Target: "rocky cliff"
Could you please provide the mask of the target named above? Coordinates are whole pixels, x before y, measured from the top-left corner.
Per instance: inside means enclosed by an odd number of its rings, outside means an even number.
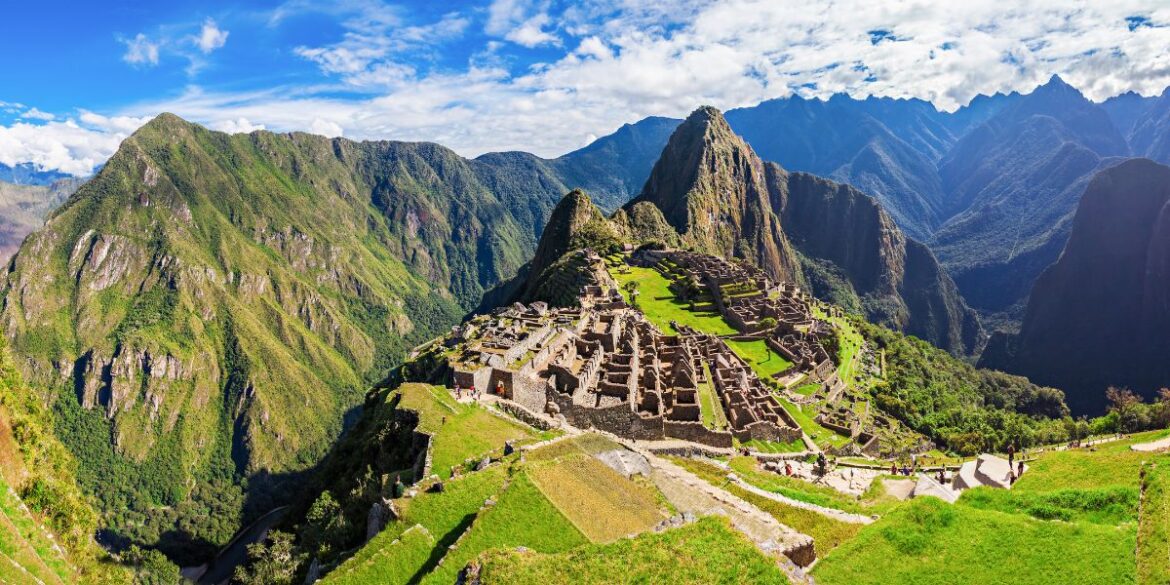
[[[1150,396],[1159,388],[1170,385],[1170,361],[1165,360],[1170,348],[1170,314],[1170,168],[1144,159],[1131,160],[1095,175],[1080,200],[1069,237],[1060,258],[1035,281],[1019,335],[996,334],[980,364],[1025,375],[1036,382],[1065,389],[1069,405],[1077,412],[1099,412],[1104,407],[1104,391],[1108,385],[1125,386]]]

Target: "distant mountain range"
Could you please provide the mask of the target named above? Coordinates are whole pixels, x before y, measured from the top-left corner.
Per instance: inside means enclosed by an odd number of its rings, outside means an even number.
[[[47,185],[23,184],[16,184],[0,181],[0,264],[6,264],[28,234],[42,226],[47,216],[66,201],[87,179],[67,177],[55,181]]]

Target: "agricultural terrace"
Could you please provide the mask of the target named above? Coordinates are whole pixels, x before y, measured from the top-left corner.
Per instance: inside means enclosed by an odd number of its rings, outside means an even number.
[[[784,584],[789,582],[773,560],[763,555],[722,517],[713,516],[703,518],[693,524],[660,533],[648,533],[632,539],[622,539],[610,544],[585,546],[560,554],[537,554],[513,551],[496,551],[482,556],[483,566],[480,577],[483,584],[544,585],[550,583],[573,583],[579,585],[613,583],[616,575],[621,575],[622,583],[669,583],[681,585],[704,585],[712,583],[750,585]]]
[[[678,299],[668,286],[672,283],[661,272],[655,269],[624,265],[610,271],[627,301],[631,303],[631,292],[625,288],[629,282],[637,282],[637,305],[651,322],[666,334],[678,334],[671,325],[671,321],[708,333],[718,335],[732,335],[737,333],[712,306],[709,310],[690,310],[690,303]]]
[[[418,430],[432,435],[432,471],[445,480],[450,477],[452,467],[501,448],[506,441],[522,442],[537,439],[537,434],[532,429],[491,413],[478,405],[458,403],[446,389],[424,384],[407,383],[400,386],[401,400],[399,407],[419,412],[420,418]]]

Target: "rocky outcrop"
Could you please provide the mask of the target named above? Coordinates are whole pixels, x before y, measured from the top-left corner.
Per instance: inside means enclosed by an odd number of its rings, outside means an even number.
[[[679,234],[682,245],[705,253],[751,261],[775,279],[793,280],[799,276],[799,264],[769,200],[769,176],[764,164],[741,138],[733,133],[720,112],[714,108],[704,107],[695,111],[673,133],[638,197],[625,206],[628,214],[640,203],[651,203],[661,211],[664,218]]]
[[[1170,303],[1170,168],[1144,159],[1133,159],[1095,175],[1081,198],[1066,246],[1059,259],[1042,274],[1033,287],[1019,334],[996,334],[981,360],[982,365],[1028,376],[1034,382],[1064,389],[1069,406],[1078,413],[1097,413],[1104,408],[1104,391],[1110,385],[1127,387],[1151,397],[1158,388],[1170,385],[1170,363],[1165,359],[1170,351]]]

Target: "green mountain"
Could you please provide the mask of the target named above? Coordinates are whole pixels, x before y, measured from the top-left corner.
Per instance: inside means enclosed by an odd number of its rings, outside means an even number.
[[[700,108],[675,130],[640,195],[624,207],[624,220],[652,227],[659,222],[642,207],[652,204],[678,233],[683,246],[713,254],[744,259],[761,267],[773,277],[807,283],[817,296],[864,312],[870,320],[909,333],[956,353],[972,353],[982,341],[983,332],[974,313],[965,305],[955,286],[925,246],[905,236],[875,200],[846,185],[802,173],[789,173],[776,164],[763,162],[741,138],[734,134],[721,114],[713,108]]]
[[[225,542],[241,521],[267,511],[318,461],[341,431],[344,414],[360,403],[363,390],[390,370],[411,346],[450,327],[478,303],[484,291],[511,277],[529,256],[553,206],[566,190],[551,163],[522,153],[502,153],[469,160],[435,144],[336,140],[302,134],[229,135],[210,131],[164,113],[125,141],[101,172],[54,213],[47,225],[24,242],[3,282],[0,320],[27,377],[52,390],[62,440],[79,456],[83,484],[103,501],[109,538],[117,544],[158,544],[184,562],[193,562]]]

